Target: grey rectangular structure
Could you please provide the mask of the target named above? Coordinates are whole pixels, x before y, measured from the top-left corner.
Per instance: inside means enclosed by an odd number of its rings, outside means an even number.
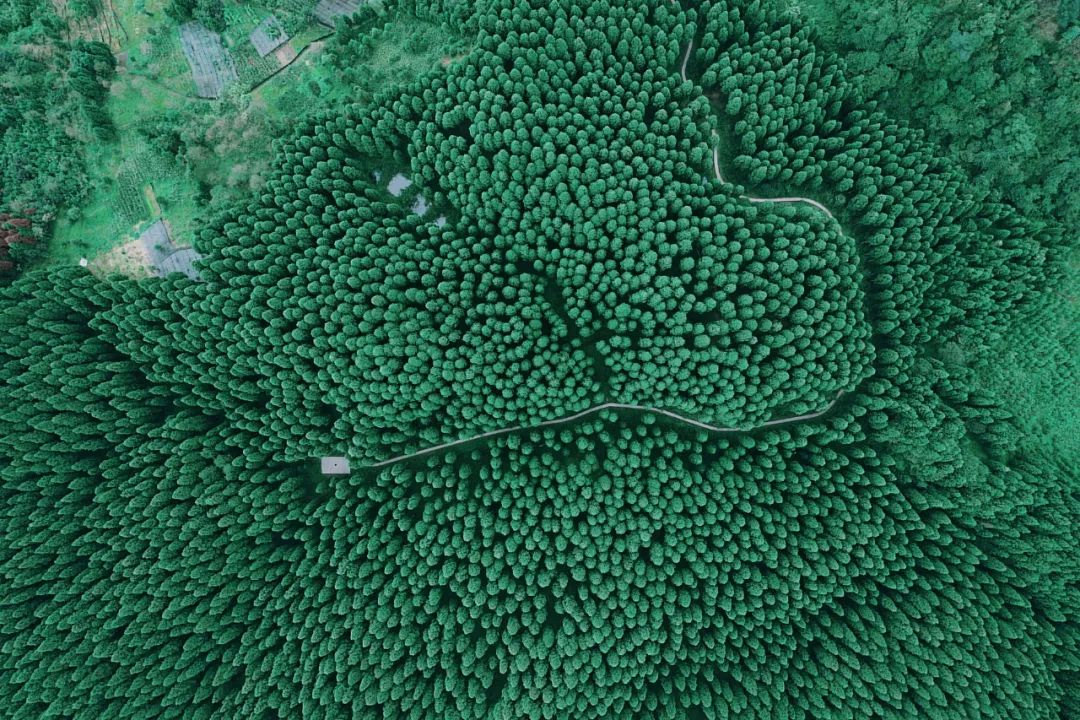
[[[350,472],[350,466],[347,458],[338,456],[321,457],[321,471],[323,475],[348,475]]]
[[[238,76],[235,66],[219,35],[198,22],[190,22],[180,26],[179,30],[181,44],[191,70],[192,76],[199,96],[205,98],[218,98],[226,84],[237,80]]]
[[[314,11],[314,15],[317,21],[332,28],[339,17],[346,17],[350,16],[358,10],[360,6],[364,4],[364,0],[320,0]]]
[[[176,272],[183,273],[193,280],[200,280],[201,276],[194,266],[195,262],[201,259],[201,255],[192,247],[178,247],[173,243],[166,226],[162,220],[158,220],[145,229],[139,236],[139,241],[146,253],[155,275],[164,276]]]
[[[273,14],[265,19],[250,33],[249,38],[260,57],[264,57],[285,43],[289,38],[282,25]]]
[[[155,268],[159,267],[163,261],[174,252],[175,247],[163,221],[157,220],[141,232],[139,239],[150,261],[151,265]]]
[[[163,276],[178,272],[183,274],[193,280],[201,280],[201,275],[195,267],[195,262],[201,259],[201,255],[192,247],[184,247],[176,250],[157,264],[159,274]]]

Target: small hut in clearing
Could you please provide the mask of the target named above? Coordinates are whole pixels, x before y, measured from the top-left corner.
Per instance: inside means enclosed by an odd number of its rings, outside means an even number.
[[[350,465],[348,459],[342,456],[328,456],[320,458],[320,470],[323,475],[346,475],[350,474]]]

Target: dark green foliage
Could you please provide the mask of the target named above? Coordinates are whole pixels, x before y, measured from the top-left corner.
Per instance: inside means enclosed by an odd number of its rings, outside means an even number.
[[[175,20],[182,22],[192,19],[193,14],[198,4],[198,0],[172,0],[165,5],[165,10],[168,15]]]
[[[172,0],[166,7],[166,12],[174,19],[181,22],[192,20],[198,21],[215,32],[223,32],[225,28],[225,19],[224,8],[222,0]]]
[[[1080,19],[1080,0],[1059,0],[1058,11],[1057,16],[1058,22],[1062,28],[1069,28],[1075,25]]]
[[[193,18],[202,23],[212,30],[218,32],[223,32],[225,29],[225,19],[224,8],[222,0],[199,0],[193,14]]]
[[[1062,230],[997,202],[918,135],[868,106],[831,57],[754,3],[708,1],[687,8],[661,0],[505,0],[475,11],[476,45],[463,60],[378,96],[376,104],[316,116],[279,147],[277,169],[258,198],[216,214],[199,237],[202,280],[102,281],[77,268],[30,273],[0,293],[0,562],[5,620],[0,626],[0,705],[11,717],[470,718],[1079,718],[1080,450],[1034,436],[1033,410],[1058,380],[1076,380],[1075,333],[1075,283]],[[646,404],[749,429],[722,437],[646,412],[604,412],[565,426],[521,431],[369,470],[365,464],[480,432],[559,417],[603,401]],[[822,407],[845,392],[827,416],[781,428],[751,429],[766,420]],[[354,463],[350,477],[321,478],[315,458],[345,453]],[[1047,414],[1064,440],[1080,434],[1068,408]],[[824,202],[835,219],[810,205],[751,201],[785,195]],[[414,185],[395,197],[385,183],[401,171]],[[712,179],[715,142],[729,181]],[[687,81],[678,68],[692,38]],[[421,193],[431,209],[411,212]]]
[[[33,212],[28,210],[22,216],[0,213],[0,280],[8,280],[18,266],[29,264],[40,255],[42,246],[40,240],[42,233],[39,227],[33,224]]]
[[[26,27],[32,24],[36,15],[41,15],[42,3],[38,0],[10,0],[0,6],[0,35],[5,35]]]
[[[66,5],[66,8],[73,20],[79,21],[94,17],[104,10],[101,0],[69,0]]]
[[[1080,10],[1080,2],[1062,0],[1058,8],[1058,29],[1042,3],[1031,0],[998,0],[988,3],[927,0],[894,3],[856,0],[802,0],[806,15],[793,18],[804,24],[812,18],[829,46],[841,52],[854,83],[891,113],[921,128],[977,178],[994,186],[1008,201],[1027,211],[1053,216],[1069,226],[1080,223],[1080,131],[1080,58],[1073,37],[1064,32]]]
[[[110,49],[102,43],[78,41],[72,45],[70,56],[70,65],[68,79],[70,89],[82,97],[82,109],[91,126],[102,136],[111,136],[113,129],[111,119],[105,109],[108,96],[108,87],[115,73],[116,61]]]

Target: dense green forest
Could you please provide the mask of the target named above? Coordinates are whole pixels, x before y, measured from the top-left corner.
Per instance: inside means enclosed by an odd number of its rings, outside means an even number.
[[[1080,26],[1080,4],[1063,0],[1056,15],[1052,6],[1027,0],[998,0],[978,4],[961,0],[869,3],[858,0],[831,2],[808,0],[801,5],[787,5],[819,30],[826,45],[842,54],[851,78],[866,98],[874,98],[891,115],[911,122],[966,168],[973,177],[993,185],[1009,202],[1026,211],[1053,216],[1070,226],[1080,224],[1080,121]]]
[[[89,40],[9,11],[4,40],[18,63],[38,31],[53,39],[33,74],[49,76],[66,104],[25,105],[5,116],[4,143],[44,132],[72,149],[52,156],[24,138],[18,179],[5,182],[0,227],[19,249],[50,214],[109,205],[109,178],[137,195],[151,184],[161,211],[201,252],[197,274],[135,279],[46,257],[0,288],[0,714],[14,718],[906,718],[1080,718],[1080,283],[1076,269],[1074,119],[1052,109],[1073,104],[1069,8],[1040,36],[1028,5],[819,7],[726,0],[512,0],[378,3],[317,29],[294,4],[247,13],[234,2],[157,5],[115,65]],[[297,40],[290,63],[230,80],[205,99],[163,30],[161,18],[217,27],[235,65],[270,9]],[[80,181],[51,207],[21,192]],[[72,217],[53,242],[106,225]],[[351,473],[323,475],[319,458],[346,456]],[[896,23],[875,41],[849,35],[886,22]],[[946,48],[970,61],[966,71],[943,60]],[[141,229],[141,208],[114,225]],[[38,83],[11,72],[4,88]],[[150,170],[131,170],[130,148]]]

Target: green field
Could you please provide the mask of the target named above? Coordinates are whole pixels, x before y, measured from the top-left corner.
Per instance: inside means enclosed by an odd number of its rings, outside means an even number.
[[[239,80],[216,99],[199,98],[178,39],[176,21],[164,12],[165,0],[119,0],[114,6],[125,33],[115,51],[121,61],[109,93],[107,111],[116,129],[116,138],[88,143],[89,172],[94,188],[75,220],[60,219],[46,260],[61,265],[94,257],[131,238],[136,225],[154,215],[143,195],[152,184],[164,216],[171,222],[178,243],[192,243],[195,220],[212,203],[236,201],[259,188],[269,168],[272,143],[313,108],[367,101],[381,88],[438,68],[460,49],[441,26],[412,18],[390,17],[336,52],[354,54],[344,71],[326,47],[333,41],[330,29],[306,19],[297,1],[281,21],[294,32],[287,43],[296,58],[283,67],[273,52],[261,59],[247,36],[272,11],[260,5],[230,2],[225,5],[226,30],[221,35],[238,71]]]
[[[164,0],[119,0],[114,6],[125,33],[115,51],[121,63],[110,89],[107,111],[116,129],[116,138],[92,141],[85,147],[93,190],[75,219],[58,218],[47,257],[49,264],[66,264],[100,255],[134,236],[136,225],[155,215],[145,198],[146,189],[152,185],[164,216],[170,220],[179,243],[192,243],[194,222],[212,197],[226,200],[258,186],[268,159],[271,140],[277,135],[278,99],[297,94],[298,73],[282,73],[254,95],[243,92],[279,69],[275,55],[259,58],[247,35],[270,12],[258,6],[232,3],[225,8],[228,25],[223,37],[240,72],[240,86],[227,89],[223,97],[216,100],[199,99],[178,39],[176,22],[164,12]],[[150,142],[148,135],[163,128],[182,136],[190,149],[181,157]],[[298,51],[327,30],[311,25],[289,43]],[[303,58],[305,67],[311,66],[311,58]],[[294,105],[302,105],[305,100],[296,97]]]

